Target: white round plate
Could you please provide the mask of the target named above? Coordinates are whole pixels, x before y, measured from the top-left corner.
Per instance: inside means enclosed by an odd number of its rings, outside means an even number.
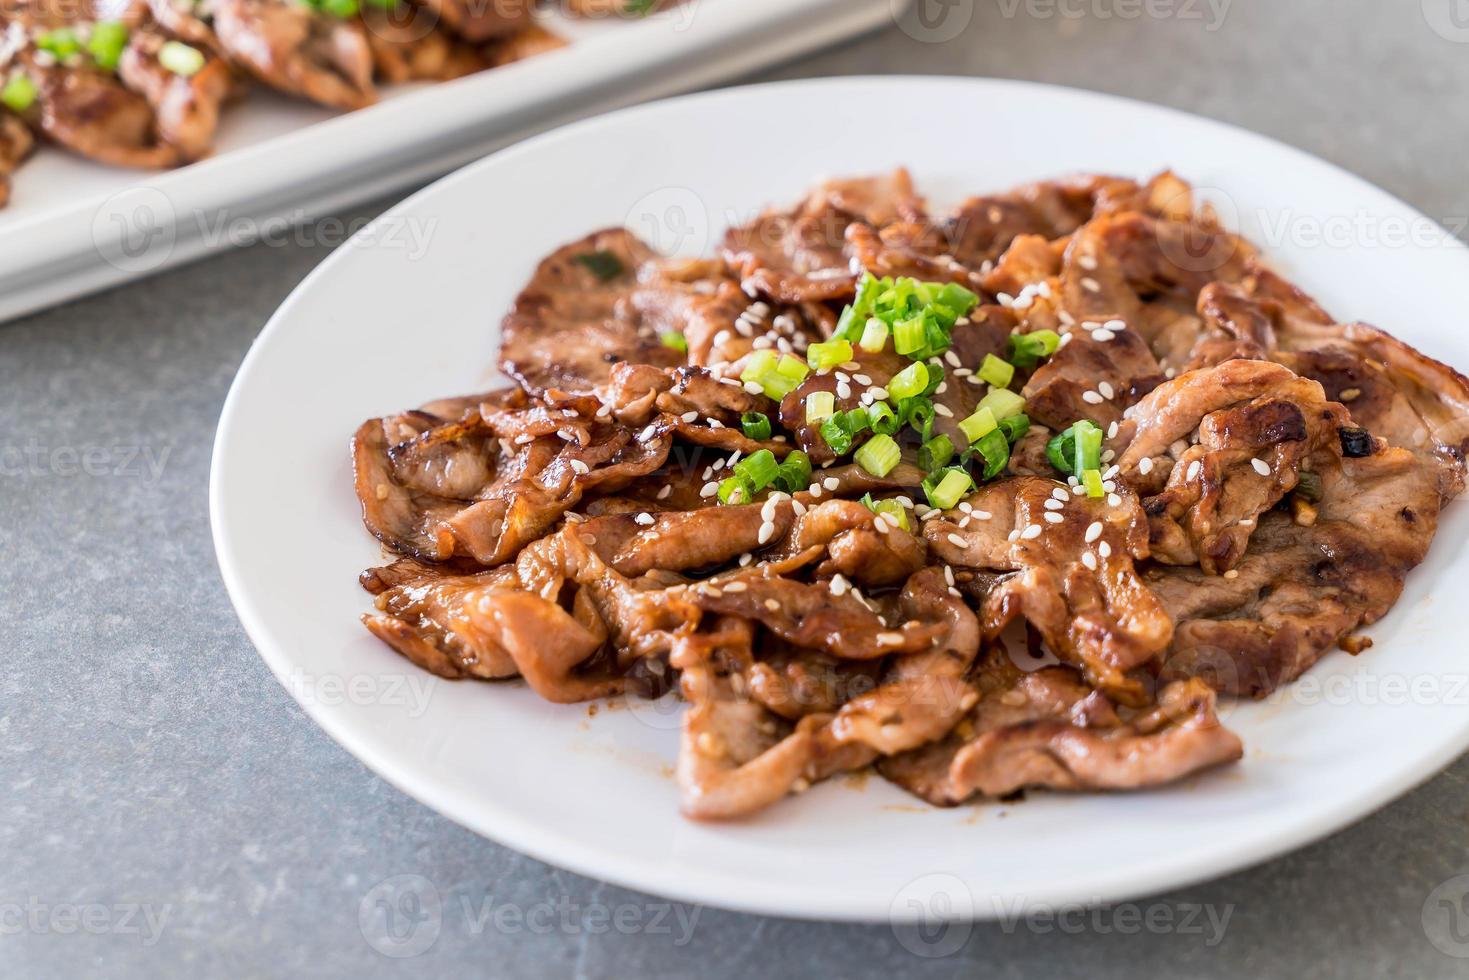
[[[548,705],[522,685],[438,681],[408,665],[358,624],[371,602],[354,579],[383,556],[360,523],[346,445],[360,421],[489,385],[504,310],[543,254],[596,228],[626,224],[661,245],[692,254],[714,247],[726,225],[797,197],[821,176],[866,173],[907,164],[937,211],[967,195],[1083,170],[1143,177],[1172,166],[1338,317],[1372,321],[1447,362],[1469,367],[1460,284],[1469,279],[1469,253],[1413,209],[1337,168],[1259,136],[1178,112],[1101,95],[1006,81],[867,77],[786,83],[696,95],[616,113],[527,141],[446,178],[397,206],[320,266],[281,307],[246,357],[222,413],[212,465],[211,514],[221,572],[243,624],[271,668],[331,736],[396,786],[465,826],[545,861],[624,886],[712,906],[812,918],[907,921],[931,912],[991,919],[1064,903],[1120,900],[1226,873],[1321,838],[1394,799],[1469,748],[1461,615],[1469,596],[1466,507],[1451,506],[1430,556],[1362,656],[1334,653],[1274,701],[1223,709],[1248,746],[1244,762],[1164,790],[1128,795],[1033,794],[1025,802],[931,809],[880,780],[834,780],[742,824],[700,825],[679,817],[673,778],[677,717],[653,709]]]

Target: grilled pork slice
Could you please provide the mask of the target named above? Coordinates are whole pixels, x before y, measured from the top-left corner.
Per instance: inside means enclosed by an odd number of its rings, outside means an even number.
[[[64,68],[54,64],[42,65],[33,58],[26,61],[26,70],[38,82],[39,128],[51,140],[85,157],[108,164],[145,169],[163,169],[185,161],[184,152],[166,140],[147,97],[124,86],[116,75],[91,67]]]
[[[354,110],[373,103],[377,96],[372,80],[373,58],[362,23],[345,20],[293,0],[211,0],[207,10],[212,16],[212,26],[224,54],[264,83],[289,94],[301,96],[326,106]]]
[[[513,34],[530,26],[533,12],[533,0],[420,0],[424,7],[437,16],[450,32],[470,42],[481,43]]]
[[[128,88],[142,95],[154,110],[158,132],[163,140],[177,149],[183,161],[197,160],[208,154],[212,148],[222,106],[235,90],[235,79],[228,65],[220,58],[207,55],[203,67],[191,76],[179,75],[159,62],[160,50],[172,39],[165,33],[152,27],[134,29],[118,66],[118,76]]]
[[[34,139],[29,128],[21,118],[8,110],[0,108],[0,209],[8,203],[11,191],[11,177],[34,149]]]
[[[375,6],[368,6],[361,13],[378,80],[394,84],[415,81],[447,81],[477,72],[490,66],[485,52],[443,30],[439,26],[419,23],[416,17],[428,18],[430,14],[416,8],[415,18],[406,19],[397,11],[387,11]]]
[[[1199,680],[1165,686],[1155,706],[1136,711],[1120,710],[1101,693],[1088,688],[1068,667],[1048,667],[1029,674],[991,667],[992,656],[979,683],[984,696],[944,740],[879,762],[880,774],[933,805],[954,806],[976,795],[1002,797],[1033,786],[1062,790],[1132,790],[1170,783],[1205,769],[1238,760],[1243,754],[1240,740],[1220,724],[1214,713],[1215,694]]]

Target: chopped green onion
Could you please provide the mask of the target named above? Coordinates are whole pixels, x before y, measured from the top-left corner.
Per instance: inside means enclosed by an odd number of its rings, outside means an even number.
[[[625,265],[615,253],[605,250],[600,250],[581,254],[574,257],[574,261],[588,269],[602,282],[608,282],[625,273]]]
[[[877,515],[887,514],[892,515],[900,528],[906,531],[911,529],[906,508],[898,501],[894,499],[886,499],[878,501],[873,501],[870,494],[866,494],[861,502]]]
[[[959,423],[959,428],[963,432],[969,443],[975,443],[998,427],[998,423],[992,411],[987,407],[978,409],[970,416]]]
[[[777,355],[774,351],[767,349],[756,352],[750,357],[740,375],[741,382],[753,382],[760,385],[767,396],[779,400],[796,387],[805,377],[808,372],[806,365],[798,359],[788,355]]]
[[[791,494],[806,490],[810,486],[812,469],[809,457],[806,453],[799,450],[792,450],[780,464],[775,482],[780,489]]]
[[[363,0],[367,5],[384,10],[391,11],[397,8],[399,0]]]
[[[22,73],[15,73],[0,91],[0,102],[16,113],[25,113],[34,103],[38,94],[37,86],[28,76]]]
[[[158,53],[159,64],[167,70],[182,77],[190,77],[202,70],[205,64],[205,55],[197,49],[181,42],[171,40],[163,44]]]
[[[122,22],[108,21],[94,24],[86,46],[89,53],[97,65],[108,70],[116,70],[129,39],[129,29]]]
[[[1088,497],[1094,499],[1103,497],[1105,493],[1104,483],[1100,471],[1096,469],[1088,469],[1082,473],[1081,482],[1086,490]]]
[[[652,12],[657,6],[660,0],[624,0],[623,7],[623,13],[630,16],[643,16]]]
[[[852,360],[854,353],[852,345],[847,339],[838,338],[827,342],[810,345],[807,352],[807,358],[811,368],[819,372],[825,371]]]
[[[755,493],[741,476],[736,475],[726,479],[720,483],[718,490],[718,499],[720,503],[726,505],[751,502]]]
[[[992,354],[987,354],[976,373],[979,377],[997,389],[1006,389],[1013,379],[1016,367]]]
[[[932,472],[945,467],[954,456],[954,448],[951,440],[945,435],[939,435],[923,444],[919,453],[919,466],[927,472]]]
[[[876,353],[884,350],[890,331],[888,325],[881,320],[874,317],[868,319],[862,331],[858,346],[863,350],[870,353]]]
[[[807,364],[800,359],[791,355],[787,354],[781,356],[775,370],[780,375],[798,383],[802,381],[808,376],[810,369]]]
[[[770,450],[761,449],[742,460],[734,467],[735,475],[745,478],[755,493],[762,491],[774,481],[779,471],[779,464]]]
[[[686,353],[688,352],[688,346],[686,338],[683,333],[675,331],[669,331],[660,334],[660,342],[663,346]]]
[[[742,382],[757,381],[767,374],[773,372],[778,361],[778,354],[772,350],[766,349],[753,352],[748,359],[739,377]]]
[[[1003,431],[996,428],[981,438],[973,447],[974,451],[983,458],[985,464],[981,477],[983,481],[991,480],[1003,472],[1010,458],[1010,448]]]
[[[1060,343],[1060,336],[1053,330],[1043,329],[1024,334],[1012,334],[1009,339],[1009,362],[1018,367],[1024,369],[1032,368],[1044,357],[1048,357],[1056,351]]]
[[[910,426],[919,434],[921,441],[927,442],[932,437],[932,428],[936,414],[932,401],[925,397],[913,397],[899,402],[898,415],[902,424]]]
[[[929,378],[927,366],[922,362],[914,362],[893,377],[887,387],[890,396],[899,400],[915,397],[923,393],[928,383]]]
[[[770,438],[772,431],[771,421],[765,414],[757,412],[744,412],[741,417],[741,428],[744,435],[753,440],[762,441]]]
[[[875,402],[867,411],[869,424],[875,433],[887,435],[895,435],[902,427],[902,422],[886,402]]]
[[[895,351],[900,354],[910,356],[922,351],[926,345],[928,333],[925,318],[921,315],[895,324],[893,332]]]
[[[997,420],[1002,420],[1023,412],[1026,404],[1024,398],[1015,393],[1003,388],[994,388],[982,398],[977,407],[982,408],[989,408]]]
[[[835,395],[830,391],[814,391],[807,395],[805,417],[808,424],[819,422],[831,417],[835,411]]]
[[[1087,470],[1101,470],[1101,447],[1103,440],[1103,431],[1088,420],[1080,420],[1072,425],[1075,444],[1075,476],[1082,477]]]
[[[1024,436],[1030,427],[1030,420],[1028,416],[1022,413],[998,421],[999,428],[1004,431],[1007,439],[1012,446]]]
[[[1323,486],[1321,478],[1316,472],[1303,471],[1298,474],[1298,482],[1294,490],[1295,494],[1310,502],[1319,502],[1323,496]]]
[[[360,11],[359,0],[320,0],[321,9],[334,16],[344,19],[356,16]]]
[[[959,501],[974,486],[972,476],[963,467],[953,467],[941,471],[942,475],[934,474],[937,479],[925,482],[925,490],[930,505],[940,510],[949,510],[955,507]]]
[[[60,27],[43,33],[36,37],[35,42],[38,48],[52,55],[60,61],[79,53],[82,49],[81,43],[74,30],[68,27]]]
[[[838,412],[821,424],[821,436],[835,455],[840,456],[848,452],[851,448],[856,436],[867,429],[869,425],[869,417],[866,409],[859,408],[844,412]]]
[[[884,281],[865,273],[858,285],[853,304],[845,308],[835,328],[835,335],[851,340],[860,335],[866,322],[873,316],[875,298],[883,286]]]
[[[1046,449],[1047,456],[1053,467],[1061,473],[1070,474],[1075,472],[1075,434],[1072,427],[1067,427],[1048,441]]]
[[[901,452],[898,445],[891,436],[878,434],[874,436],[858,449],[854,457],[855,461],[866,471],[876,477],[885,477],[900,462]]]

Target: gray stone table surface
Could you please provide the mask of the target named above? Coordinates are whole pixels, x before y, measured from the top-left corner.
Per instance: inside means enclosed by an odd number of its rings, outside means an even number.
[[[824,975],[1172,977],[1424,977],[1469,976],[1469,919],[1423,922],[1456,911],[1429,901],[1435,887],[1469,870],[1469,758],[1365,821],[1301,852],[1230,877],[1135,904],[1155,925],[1138,929],[1127,909],[1063,920],[978,925],[950,935],[950,955],[920,957],[890,927],[816,924],[683,908],[653,929],[658,900],[563,872],[476,837],[387,786],[320,732],[271,676],[238,625],[215,568],[206,507],[208,463],[218,411],[241,357],[274,308],[329,249],[311,241],[244,249],[0,328],[0,823],[0,977],[330,976],[471,975],[534,977]],[[969,19],[954,39],[922,42],[896,27],[762,75],[768,79],[854,73],[951,73],[1036,79],[1134,96],[1230,121],[1292,143],[1361,174],[1456,228],[1469,211],[1464,93],[1469,90],[1469,19],[1453,20],[1446,0],[950,0],[946,16]],[[397,875],[421,875],[443,899],[436,942],[412,958],[358,924],[376,884]],[[1127,861],[1130,855],[1089,853],[1084,827],[1071,842],[1077,861]],[[1198,905],[1227,926],[1185,926]],[[378,213],[388,201],[338,215],[347,220]]]

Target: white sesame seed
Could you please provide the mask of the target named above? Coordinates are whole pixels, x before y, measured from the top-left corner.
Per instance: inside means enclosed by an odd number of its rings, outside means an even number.
[[[1045,509],[1055,511],[1061,511],[1066,505],[1059,500],[1052,498],[1046,500],[1044,504]]]
[[[957,354],[954,351],[950,350],[944,353],[944,359],[952,366],[957,368],[963,366]]]
[[[1105,541],[1099,543],[1097,550],[1101,557],[1105,558],[1110,557],[1112,550],[1110,544]]]
[[[775,525],[769,521],[765,521],[761,526],[757,535],[757,542],[762,545],[768,542],[775,534]]]
[[[834,492],[838,490],[841,484],[839,479],[834,477],[829,477],[822,480],[822,485],[826,490]]]
[[[836,395],[842,399],[851,399],[852,390],[849,384],[845,382],[839,382],[836,387]]]
[[[867,391],[875,399],[884,399],[888,398],[889,394],[886,388],[881,386],[874,386]]]
[[[1099,283],[1094,278],[1088,277],[1084,277],[1080,280],[1082,288],[1089,292],[1099,292],[1101,287]]]
[[[1098,265],[1098,261],[1094,256],[1088,255],[1080,255],[1077,260],[1080,267],[1085,270],[1090,271],[1097,269]]]
[[[849,383],[852,379],[850,375],[843,371],[837,370],[834,375],[836,381],[842,383]]]
[[[950,586],[947,591],[950,595],[956,598],[962,598],[962,595],[957,588]]]
[[[1112,493],[1117,489],[1115,481],[1109,480],[1104,480],[1102,486],[1105,493]]]
[[[534,437],[528,434],[522,434],[515,437],[514,442],[517,445],[525,445],[535,440]]]
[[[948,585],[955,585],[955,577],[952,567],[946,564],[944,567],[944,572],[945,580]]]
[[[656,431],[656,427],[654,424],[650,424],[641,431],[637,437],[638,441],[645,441],[653,436]]]
[[[975,509],[977,510],[972,511],[970,516],[978,520],[990,520],[992,516],[991,512]]]
[[[1085,486],[1077,484],[1070,487],[1070,493],[1072,497],[1081,497],[1087,495],[1087,490]]]
[[[791,504],[796,517],[803,517],[807,512],[807,507],[800,501],[792,499]]]
[[[967,544],[966,539],[959,535],[954,533],[949,533],[947,536],[947,540],[956,547],[966,547]]]
[[[712,429],[719,429],[724,427],[722,422],[714,418],[708,418],[707,423],[708,427]]]
[[[852,376],[852,380],[864,386],[869,386],[873,383],[871,377],[865,374],[856,374]]]
[[[1086,568],[1094,571],[1098,568],[1098,563],[1095,555],[1089,551],[1083,553],[1081,559]]]
[[[1098,390],[1103,397],[1109,400],[1113,399],[1116,393],[1114,387],[1108,382],[1104,380],[1098,384]]]
[[[764,607],[771,612],[779,611],[781,607],[779,601],[773,598],[767,598],[763,603]]]
[[[901,633],[893,632],[884,632],[878,634],[876,638],[879,645],[888,646],[902,645],[905,639]]]
[[[1095,391],[1088,390],[1082,393],[1082,400],[1089,404],[1102,404],[1105,400],[1102,395]]]
[[[1040,536],[1043,531],[1042,525],[1035,524],[1027,527],[1020,534],[1021,539],[1026,540],[1032,540]]]
[[[1091,337],[1093,341],[1103,343],[1108,342],[1114,339],[1115,335],[1112,331],[1101,329],[1091,332]]]
[[[1016,529],[1011,531],[1008,537],[1008,541],[1013,542],[1017,541],[1020,536],[1020,529]]]
[[[590,466],[585,462],[574,458],[570,463],[571,467],[576,473],[584,475],[590,473]]]
[[[1103,525],[1098,521],[1090,524],[1085,533],[1085,539],[1086,543],[1091,543],[1097,540],[1101,535],[1103,531]]]
[[[1119,427],[1119,423],[1115,420],[1109,424],[1106,434],[1106,439],[1112,439],[1116,437]]]
[[[1186,481],[1191,482],[1195,480],[1201,471],[1202,467],[1201,461],[1195,459],[1188,467],[1186,473]]]
[[[947,406],[941,403],[934,404],[934,409],[937,414],[943,417],[950,418],[954,417],[953,411]]]
[[[819,499],[822,494],[822,487],[817,483],[813,483],[807,488],[807,492],[811,495],[813,499]]]
[[[1112,465],[1102,474],[1103,480],[1113,480],[1120,472],[1120,466],[1116,465]]]
[[[1252,518],[1246,518],[1248,519],[1243,519],[1238,522],[1239,526],[1244,527],[1253,527],[1256,521]]]
[[[964,381],[973,385],[978,386],[985,384],[985,383],[982,379],[975,375],[964,375]]]
[[[1138,469],[1140,474],[1145,475],[1149,474],[1152,470],[1154,466],[1154,460],[1150,457],[1145,457],[1138,463]]]
[[[1051,496],[1055,499],[1064,503],[1069,500],[1069,496],[1068,491],[1060,487],[1055,487],[1052,491]]]
[[[607,405],[603,405],[596,411],[596,416],[600,418],[605,418],[611,416],[611,408]]]
[[[1101,461],[1105,463],[1111,463],[1116,457],[1116,450],[1108,449],[1103,451],[1100,457]]]
[[[1269,465],[1261,459],[1257,457],[1252,459],[1251,463],[1256,472],[1262,476],[1269,476],[1271,472]]]
[[[1063,523],[1065,519],[1063,515],[1054,511],[1046,511],[1042,516],[1047,521],[1054,524],[1058,524]]]
[[[683,422],[691,423],[697,420],[698,416],[697,411],[692,410],[682,414],[680,417]]]
[[[740,581],[735,581],[729,583],[724,586],[724,591],[728,593],[740,593],[746,591],[748,587],[747,583]]]
[[[718,484],[712,481],[710,481],[701,488],[700,493],[700,498],[708,498],[714,496],[718,491]]]
[[[761,513],[762,520],[766,522],[772,522],[774,518],[778,505],[778,501],[773,497],[766,500],[762,506]]]
[[[644,526],[650,526],[654,524],[655,520],[653,516],[646,512],[637,514],[634,519],[637,524]]]
[[[743,387],[746,392],[752,394],[763,394],[763,387],[755,381],[749,381],[744,383]]]
[[[1122,498],[1114,492],[1108,494],[1107,499],[1109,506],[1116,507],[1120,506],[1122,503]]]
[[[847,591],[848,583],[841,574],[837,574],[831,581],[829,586],[831,593],[835,596],[841,596]]]
[[[753,555],[750,553],[743,553],[739,558],[738,562],[741,567],[747,567],[753,562]]]

